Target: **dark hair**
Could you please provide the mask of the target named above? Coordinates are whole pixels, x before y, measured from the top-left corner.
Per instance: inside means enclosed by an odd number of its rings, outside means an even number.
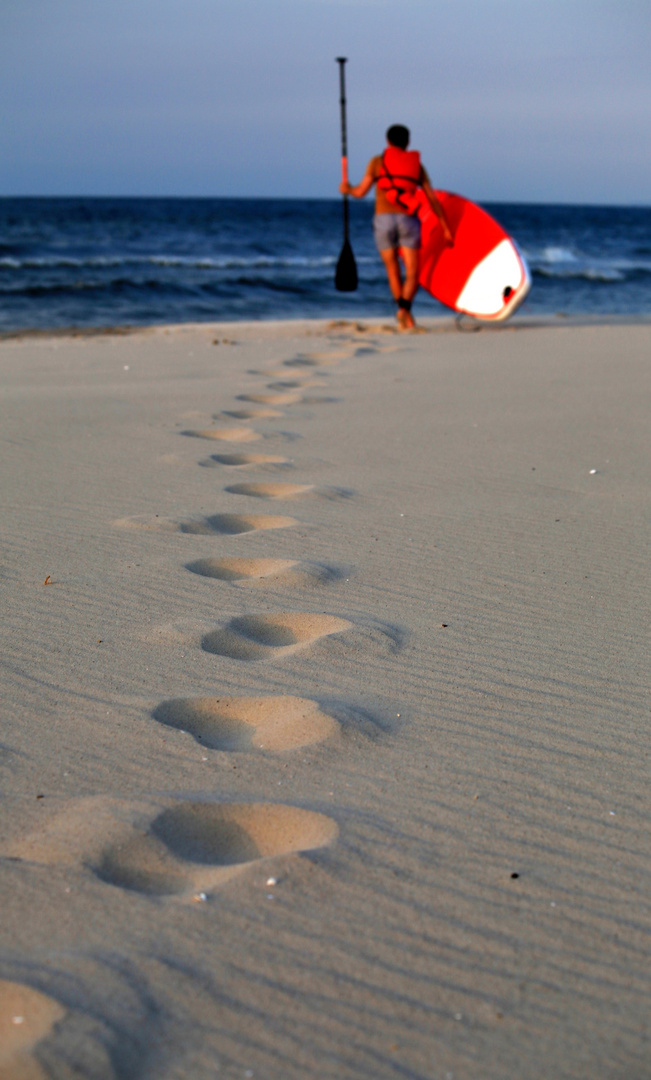
[[[410,134],[409,129],[402,125],[393,125],[386,131],[386,137],[389,144],[395,147],[405,150],[409,144],[410,138]]]

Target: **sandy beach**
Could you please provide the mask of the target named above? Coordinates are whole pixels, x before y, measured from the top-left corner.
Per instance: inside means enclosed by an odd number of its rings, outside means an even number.
[[[639,1080],[650,1075],[649,509],[651,504],[650,325],[527,325],[463,334],[443,319],[419,335],[398,335],[379,323],[280,322],[173,326],[117,334],[24,336],[0,340],[3,488],[1,573],[3,701],[0,735],[0,1080],[377,1080]]]

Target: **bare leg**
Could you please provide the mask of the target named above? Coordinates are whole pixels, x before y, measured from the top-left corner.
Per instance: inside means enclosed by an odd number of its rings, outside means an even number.
[[[393,297],[396,302],[400,300],[403,296],[403,289],[402,270],[399,259],[397,250],[393,249],[385,249],[380,252],[387,274],[390,289]],[[404,330],[409,328],[414,325],[413,320],[408,312],[403,309],[399,308],[396,316],[400,328]]]
[[[418,289],[418,272],[419,254],[418,249],[408,248],[400,248],[400,255],[405,265],[405,279],[402,286],[402,298],[410,304]],[[414,318],[410,309],[399,309],[397,318],[400,326],[403,330],[415,329],[416,324]]]
[[[393,297],[396,302],[402,295],[402,280],[401,269],[398,258],[398,252],[393,249],[386,249],[379,252],[386,269],[390,289]]]
[[[390,288],[393,298],[397,301],[401,299],[412,301],[418,289],[418,276],[419,250],[411,248],[400,248],[398,252],[393,249],[386,249],[380,252],[386,270]],[[415,328],[416,323],[410,311],[400,308],[397,314],[397,319],[400,326],[403,330]],[[403,260],[405,271],[405,278],[403,283],[402,272],[399,257]]]
[[[402,296],[407,300],[412,301],[418,290],[418,279],[419,249],[413,248],[400,248],[400,255],[404,263],[405,269],[405,279],[402,291]]]

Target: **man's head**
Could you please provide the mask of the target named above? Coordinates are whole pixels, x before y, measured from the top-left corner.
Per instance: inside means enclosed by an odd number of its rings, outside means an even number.
[[[410,140],[410,134],[409,129],[402,125],[392,125],[386,132],[387,141],[391,146],[406,150]]]

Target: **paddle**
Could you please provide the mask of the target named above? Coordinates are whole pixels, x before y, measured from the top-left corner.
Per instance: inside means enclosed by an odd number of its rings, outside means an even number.
[[[358,285],[358,275],[354,256],[349,238],[349,217],[348,196],[343,195],[343,223],[344,241],[337,265],[335,276],[335,287],[338,291],[347,292],[356,290]],[[347,58],[340,57],[336,59],[339,66],[340,90],[341,130],[342,160],[342,179],[344,183],[348,182],[346,114],[345,77],[345,65]]]

